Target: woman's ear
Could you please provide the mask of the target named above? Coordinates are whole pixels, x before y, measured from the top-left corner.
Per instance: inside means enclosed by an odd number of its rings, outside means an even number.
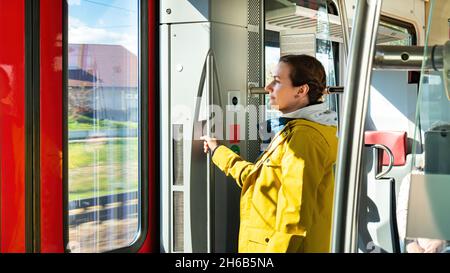
[[[300,86],[297,92],[297,96],[298,95],[304,96],[308,94],[309,90],[309,85],[307,84],[303,84],[305,85]]]

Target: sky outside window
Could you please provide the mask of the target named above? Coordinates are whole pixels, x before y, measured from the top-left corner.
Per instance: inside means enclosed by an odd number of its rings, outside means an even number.
[[[138,5],[136,0],[68,0],[70,12],[69,19],[69,44],[88,44],[94,41],[98,44],[121,45],[137,56],[138,49],[138,36],[135,34],[138,33],[137,9]]]

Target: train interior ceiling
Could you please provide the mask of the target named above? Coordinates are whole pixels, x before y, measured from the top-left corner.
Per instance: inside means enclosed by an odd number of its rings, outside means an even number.
[[[351,47],[360,36],[358,32],[358,0],[162,0],[156,5],[153,1],[127,0],[104,1],[66,0],[51,8],[45,2],[20,4],[0,0],[0,23],[15,21],[18,32],[34,28],[25,15],[35,16],[35,5],[41,5],[41,27],[39,36],[28,35],[22,40],[5,42],[2,52],[16,48],[16,43],[40,45],[37,56],[33,49],[22,55],[0,53],[0,114],[2,137],[0,149],[0,252],[88,252],[236,253],[238,249],[240,189],[232,179],[215,169],[210,156],[204,154],[200,136],[212,132],[223,144],[250,162],[255,162],[270,142],[260,134],[261,125],[279,117],[281,113],[270,108],[265,85],[272,81],[272,72],[282,55],[305,54],[316,57],[325,67],[329,92],[324,102],[329,111],[337,111],[340,140],[354,138],[360,142],[360,164],[352,167],[357,179],[357,208],[350,221],[357,227],[354,248],[345,252],[380,252],[393,253],[408,252],[407,243],[415,238],[428,238],[444,241],[450,240],[450,223],[446,216],[450,203],[442,192],[450,189],[446,182],[450,181],[450,83],[448,71],[450,66],[450,1],[434,0],[367,1],[382,4],[376,27],[375,46],[367,68],[361,68],[361,74],[369,71],[368,90],[347,90],[347,84],[360,75],[348,75],[347,69],[356,51]],[[361,116],[360,129],[357,135],[345,133],[354,121],[351,116]],[[54,23],[42,15],[63,10]],[[41,93],[26,93],[36,83],[41,85]],[[47,81],[51,78],[59,78],[62,87],[56,87]],[[0,27],[0,36],[12,37],[12,33]],[[344,158],[347,147],[340,146],[338,158]],[[6,10],[23,15],[13,19],[6,14]],[[345,198],[335,192],[335,205]],[[42,57],[40,67],[32,64],[36,57]],[[343,173],[338,161],[335,174]],[[61,110],[49,106],[61,103]],[[25,85],[16,79],[22,75]],[[350,96],[347,91],[363,97]],[[38,94],[39,100],[29,99]],[[59,94],[51,99],[51,92]],[[337,178],[336,183],[347,183]]]

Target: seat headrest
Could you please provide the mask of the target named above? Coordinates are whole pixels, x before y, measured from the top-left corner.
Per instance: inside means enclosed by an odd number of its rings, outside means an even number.
[[[386,146],[390,149],[393,154],[394,158],[394,166],[401,166],[405,165],[406,161],[407,149],[407,137],[406,132],[400,131],[365,131],[365,144],[381,144]],[[389,158],[385,151],[383,154],[383,166],[389,165]]]

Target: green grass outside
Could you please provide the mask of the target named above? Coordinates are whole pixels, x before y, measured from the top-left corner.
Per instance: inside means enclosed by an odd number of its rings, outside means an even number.
[[[94,141],[74,142],[69,142],[68,168],[69,166],[69,201],[122,193],[134,191],[138,191],[138,138],[117,138],[113,139],[99,139]]]
[[[68,119],[68,127],[70,131],[94,130],[94,128],[101,130],[114,129],[128,128],[133,129],[138,129],[138,123],[129,121],[123,122],[119,121],[107,120],[97,120],[81,115],[71,115]]]

